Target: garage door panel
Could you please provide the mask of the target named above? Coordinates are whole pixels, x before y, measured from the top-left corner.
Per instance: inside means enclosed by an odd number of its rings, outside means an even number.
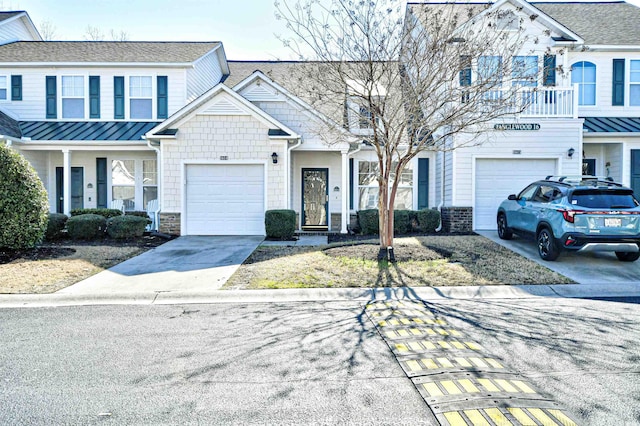
[[[208,165],[186,165],[187,186],[186,193],[186,233],[192,235],[264,235],[264,165],[230,165],[210,164]]]
[[[529,184],[537,180],[543,179],[548,175],[556,174],[556,159],[477,159],[476,164],[474,216],[474,230],[496,230],[496,215],[499,205],[511,194],[517,194]]]

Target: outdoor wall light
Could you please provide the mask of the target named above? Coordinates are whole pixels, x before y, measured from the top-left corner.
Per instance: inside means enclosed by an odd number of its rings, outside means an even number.
[[[91,189],[93,188],[93,184],[92,183],[88,183],[87,185],[87,189]]]
[[[336,185],[333,189],[334,192],[339,192],[340,190],[341,189],[337,186]]]
[[[277,164],[278,162],[278,154],[275,152],[274,151],[271,155],[272,160],[273,164]]]
[[[571,159],[575,152],[575,149],[574,148],[570,148],[567,152],[568,157]]]

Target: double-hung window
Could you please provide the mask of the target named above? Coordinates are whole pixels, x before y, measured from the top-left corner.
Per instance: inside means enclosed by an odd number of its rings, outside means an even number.
[[[377,179],[379,167],[377,161],[358,161],[358,192],[359,196],[358,207],[360,210],[369,209],[377,209],[378,205],[379,187]],[[395,209],[402,209],[411,210],[413,207],[413,171],[411,163],[404,168],[401,174],[395,201]],[[391,173],[389,185],[391,186],[396,178],[395,173]],[[398,163],[392,162],[392,169],[395,169]]]
[[[9,99],[7,94],[8,92],[8,80],[7,76],[0,76],[0,101]]]
[[[152,76],[129,76],[129,81],[130,119],[152,119],[153,109],[153,99]]]
[[[61,76],[62,92],[62,118],[73,119],[81,119],[85,118],[85,85],[83,76]]]
[[[629,102],[630,106],[640,106],[640,60],[630,60],[630,79]]]
[[[477,70],[478,78],[478,82],[481,84],[491,84],[500,85],[502,82],[502,56],[479,56]]]
[[[538,65],[538,56],[514,56],[512,59],[512,85],[516,86],[537,87]]]
[[[596,65],[590,62],[581,61],[573,64],[571,68],[571,78],[572,84],[578,84],[579,94],[579,105],[588,106],[596,106]]]

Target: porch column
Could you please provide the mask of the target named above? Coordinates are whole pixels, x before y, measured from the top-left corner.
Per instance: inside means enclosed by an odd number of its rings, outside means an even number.
[[[341,233],[346,234],[347,232],[347,227],[349,219],[350,212],[349,211],[349,180],[348,178],[349,168],[348,151],[341,151],[342,168],[342,192],[341,190],[342,198],[341,221]]]
[[[62,149],[63,157],[63,213],[68,216],[70,216],[71,204],[71,153],[69,149]]]

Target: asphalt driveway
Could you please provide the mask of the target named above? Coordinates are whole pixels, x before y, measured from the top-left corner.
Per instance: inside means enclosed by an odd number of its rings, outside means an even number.
[[[543,261],[538,255],[535,241],[514,236],[513,240],[501,240],[498,236],[496,231],[475,231],[479,234],[515,252],[571,279],[581,284],[608,284],[640,282],[640,260],[635,262],[619,262],[614,253],[604,252],[579,253],[563,251],[557,261]]]
[[[64,294],[105,294],[182,291],[205,291],[219,289],[263,240],[263,236],[185,236],[173,240],[82,281],[57,292]]]

